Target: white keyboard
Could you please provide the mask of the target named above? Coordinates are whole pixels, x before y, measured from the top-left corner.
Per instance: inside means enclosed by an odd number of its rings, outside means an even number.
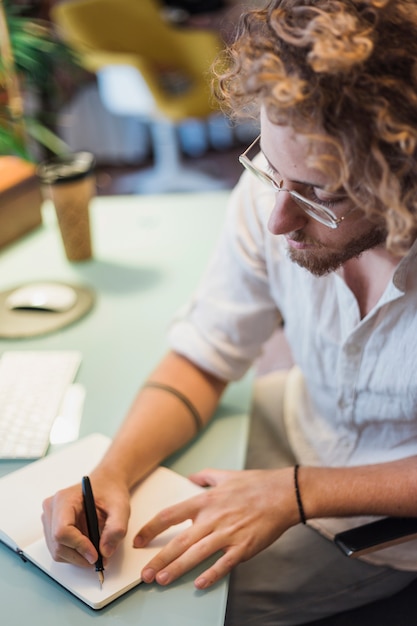
[[[49,438],[55,418],[59,415],[60,407],[67,391],[75,377],[82,359],[81,352],[68,350],[59,351],[5,351],[0,360],[0,459],[37,459],[45,454],[49,444]]]

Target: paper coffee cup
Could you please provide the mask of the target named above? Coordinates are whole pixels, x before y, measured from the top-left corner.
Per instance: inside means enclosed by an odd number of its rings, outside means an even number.
[[[74,261],[86,260],[92,257],[92,247],[90,225],[89,205],[96,192],[96,187],[94,171],[95,161],[94,156],[88,152],[78,152],[49,160],[38,167],[38,175],[43,184],[48,186],[48,194],[54,205],[67,260]]]

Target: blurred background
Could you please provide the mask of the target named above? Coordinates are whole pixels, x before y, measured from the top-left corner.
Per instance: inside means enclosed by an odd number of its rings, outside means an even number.
[[[263,0],[0,0],[0,155],[13,154],[36,163],[54,154],[84,150],[92,152],[96,156],[98,193],[102,195],[191,191],[231,188],[242,172],[237,157],[258,133],[253,121],[231,122],[219,109],[211,94],[210,81],[210,66],[227,42],[233,40],[242,10],[265,4]]]

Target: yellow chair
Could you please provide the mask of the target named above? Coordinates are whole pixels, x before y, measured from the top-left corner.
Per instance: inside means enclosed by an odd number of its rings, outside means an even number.
[[[145,191],[175,191],[220,187],[219,182],[202,173],[184,167],[181,162],[176,126],[181,121],[192,118],[206,118],[215,112],[215,106],[210,90],[210,66],[222,47],[220,39],[212,32],[182,29],[166,22],[162,15],[162,8],[157,0],[66,0],[55,5],[51,11],[51,17],[58,27],[63,38],[80,56],[82,64],[89,70],[97,74],[99,87],[107,80],[114,80],[119,69],[121,74],[128,67],[136,80],[130,80],[131,88],[136,84],[137,115],[150,116],[155,164],[153,173],[142,186]],[[118,114],[132,114],[132,103],[122,97],[112,83],[101,90],[107,96],[102,100],[107,108]]]

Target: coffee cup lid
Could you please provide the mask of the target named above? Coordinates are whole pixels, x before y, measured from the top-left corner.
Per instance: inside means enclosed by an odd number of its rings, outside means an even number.
[[[95,164],[95,159],[93,154],[86,151],[68,154],[52,158],[40,164],[37,169],[37,174],[42,182],[48,184],[57,184],[71,181],[83,178],[93,171]]]

